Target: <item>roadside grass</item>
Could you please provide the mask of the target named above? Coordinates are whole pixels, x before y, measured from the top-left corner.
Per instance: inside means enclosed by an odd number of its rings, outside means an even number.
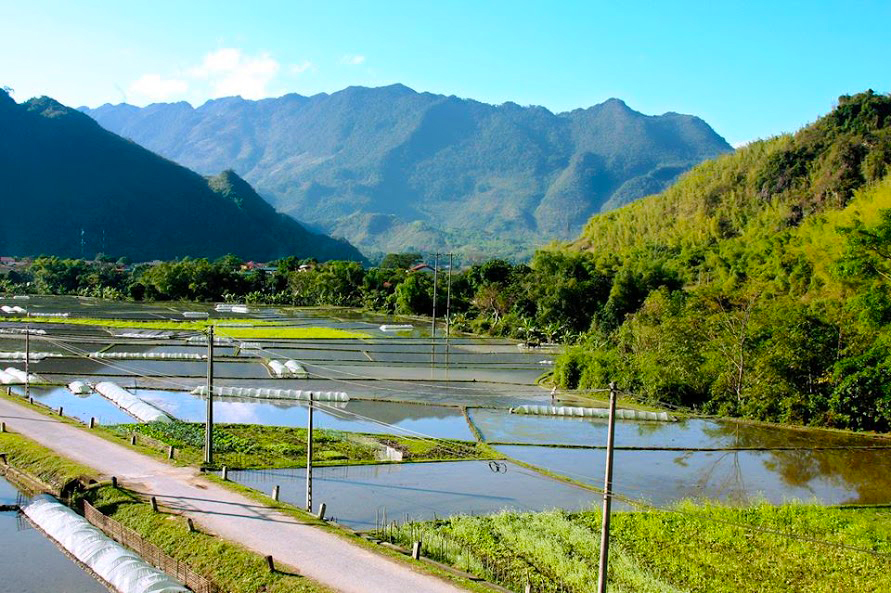
[[[87,492],[86,496],[96,508],[138,533],[173,557],[191,566],[196,572],[205,575],[229,593],[319,593],[331,591],[324,586],[292,572],[286,567],[277,568],[276,572],[270,572],[263,557],[235,544],[198,531],[189,532],[185,519],[177,515],[153,512],[150,506],[134,494],[123,489],[104,486]]]
[[[8,464],[18,469],[37,478],[56,489],[60,489],[72,480],[87,476],[95,475],[95,471],[91,468],[77,463],[61,456],[49,449],[21,435],[10,432],[0,433],[0,453],[6,453]]]
[[[438,461],[495,458],[493,449],[478,443],[454,440],[436,441],[400,436],[350,433],[315,428],[313,442],[313,461],[319,465],[335,465],[380,463],[375,454],[386,445],[403,452],[403,461]],[[215,424],[213,437],[215,465],[246,469],[300,467],[305,466],[307,430],[302,428],[244,424]],[[175,421],[170,423],[126,424],[106,428],[124,440],[134,433],[175,448],[175,457],[179,463],[201,465],[204,457],[205,424]]]
[[[31,318],[12,317],[1,320],[7,322],[27,323],[34,324],[41,323],[61,325],[72,325],[151,330],[190,331],[200,332],[213,325],[217,336],[244,339],[280,338],[285,339],[363,339],[372,337],[366,333],[323,327],[282,327],[287,322],[243,319],[221,319],[190,321],[147,321],[97,318],[68,318],[62,319],[35,317]],[[247,327],[238,327],[231,325],[236,323]]]
[[[667,510],[613,513],[609,576],[610,591],[644,593],[734,593],[738,591],[832,593],[839,591],[891,591],[891,507],[825,507],[797,504],[774,506],[766,504],[743,508],[684,503]],[[549,511],[540,513],[505,512],[485,517],[459,517],[388,528],[381,536],[403,546],[422,539],[428,555],[509,587],[522,587],[527,579],[535,592],[588,592],[597,578],[601,519],[598,511],[579,512]]]

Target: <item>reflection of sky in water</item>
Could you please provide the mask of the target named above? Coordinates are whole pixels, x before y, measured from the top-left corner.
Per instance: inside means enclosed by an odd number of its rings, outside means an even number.
[[[831,445],[874,445],[877,441],[869,437],[816,430],[789,429],[745,423],[699,419],[689,419],[678,422],[656,422],[620,421],[616,423],[615,442],[617,446],[717,448],[730,447],[761,447]],[[505,410],[473,409],[469,411],[471,419],[486,441],[514,443],[588,445],[606,446],[607,419],[510,414]],[[891,441],[883,440],[878,443],[889,447]]]
[[[54,409],[62,405],[64,415],[77,418],[85,423],[89,422],[90,417],[95,417],[100,425],[110,425],[136,422],[134,419],[101,395],[95,393],[85,396],[77,396],[73,394],[65,387],[45,388],[32,387],[31,394],[35,400]]]
[[[827,451],[715,452],[615,451],[614,485],[618,493],[659,505],[687,498],[700,498],[742,503],[763,500],[778,504],[788,500],[816,501],[827,504],[852,502],[867,503],[891,503],[891,458],[886,451]],[[598,486],[602,485],[605,457],[604,450],[565,449],[529,446],[496,446],[497,450],[517,459]]]
[[[427,406],[386,402],[366,402],[355,400],[343,404],[321,402],[314,419],[315,426],[327,429],[384,434],[401,434],[398,430],[353,417],[346,413],[353,413],[397,426],[402,429],[436,437],[472,440],[472,435],[460,409],[439,406]],[[214,401],[214,418],[217,423],[246,423],[270,425],[304,427],[307,421],[307,410],[304,404],[294,402],[252,399],[216,397]],[[182,420],[198,422],[205,420],[206,404],[204,399],[187,393],[147,390],[139,389],[135,394]]]
[[[362,530],[374,528],[377,515],[385,510],[388,520],[403,521],[406,515],[415,519],[427,519],[461,513],[470,514],[492,513],[506,508],[534,511],[553,508],[586,509],[597,503],[598,495],[594,492],[554,480],[512,464],[507,464],[507,472],[493,473],[486,462],[444,462],[396,465],[324,467],[313,469],[313,499],[318,503],[324,502],[327,506],[327,513],[343,524]],[[305,475],[302,467],[297,469],[230,471],[230,479],[263,492],[270,492],[275,485],[281,486],[281,500],[302,505],[305,501]]]

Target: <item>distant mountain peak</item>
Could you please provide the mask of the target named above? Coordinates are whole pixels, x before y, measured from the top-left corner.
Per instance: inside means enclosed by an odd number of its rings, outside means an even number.
[[[304,98],[292,95],[257,102],[235,98],[216,100],[190,111],[159,105],[139,110],[101,108],[86,111],[109,129],[145,145],[206,175],[225,169],[233,169],[284,212],[292,212],[310,224],[347,237],[369,252],[397,249],[433,250],[448,247],[465,247],[477,251],[484,245],[489,255],[514,255],[530,252],[531,246],[577,234],[591,215],[663,189],[682,172],[705,159],[733,149],[705,123],[679,117],[650,116],[639,113],[616,97],[590,107],[556,115],[540,106],[522,106],[509,101],[497,106],[451,95],[418,92],[400,83],[376,88],[357,86]],[[377,214],[394,221],[389,230],[380,231]],[[418,232],[416,222],[424,222],[425,233]]]

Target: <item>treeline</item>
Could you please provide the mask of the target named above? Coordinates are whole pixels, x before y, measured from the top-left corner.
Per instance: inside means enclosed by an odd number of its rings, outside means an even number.
[[[565,344],[554,370],[554,381],[567,388],[603,388],[610,380],[648,400],[713,413],[789,423],[891,431],[891,98],[869,92],[842,98],[834,111],[796,134],[759,142],[693,169],[666,192],[592,219],[575,245],[538,251],[527,265],[496,260],[452,272],[450,292],[446,272],[439,273],[436,311],[445,313],[447,297],[453,330]],[[272,271],[243,271],[237,259],[175,261],[124,270],[116,264],[40,258],[24,273],[7,275],[7,288],[57,294],[83,294],[108,298],[238,301],[306,306],[335,305],[412,315],[428,315],[433,309],[434,281],[432,274],[411,267],[421,260],[416,253],[387,256],[378,267],[365,269],[357,263],[280,260]]]

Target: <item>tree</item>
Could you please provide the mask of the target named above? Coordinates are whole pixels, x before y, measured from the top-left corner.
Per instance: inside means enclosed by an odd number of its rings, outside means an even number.
[[[396,269],[407,270],[421,261],[422,257],[420,253],[410,252],[406,252],[404,253],[389,253],[382,259],[378,267],[382,269]]]

